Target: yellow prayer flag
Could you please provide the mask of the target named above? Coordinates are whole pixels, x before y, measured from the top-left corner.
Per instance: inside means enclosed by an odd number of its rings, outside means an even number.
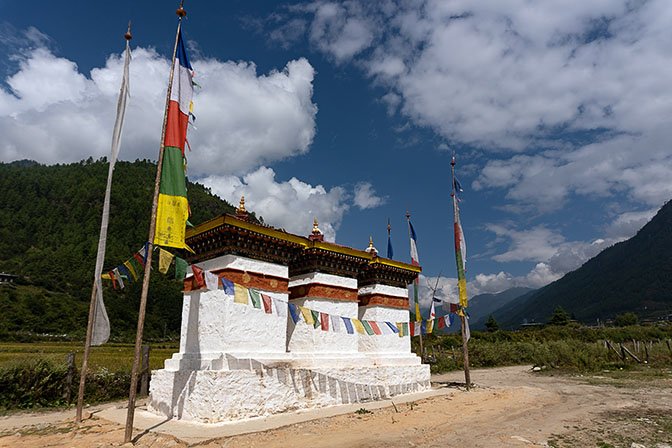
[[[365,334],[366,333],[364,328],[360,320],[356,319],[353,319],[351,320],[357,332],[361,334]]]
[[[403,337],[403,323],[398,322],[397,321],[396,326],[399,331],[398,333],[399,337]]]
[[[312,315],[311,311],[305,307],[299,306],[299,308],[306,323],[306,324],[310,325],[314,325],[315,322]]]
[[[426,332],[427,334],[431,334],[433,330],[434,324],[434,319],[430,319],[428,320],[427,321],[426,328]]]
[[[234,302],[237,303],[248,305],[249,303],[249,299],[248,292],[247,288],[243,286],[238,284],[234,284],[235,289],[234,296]]]
[[[137,275],[134,269],[132,264],[128,260],[123,263],[123,264],[127,269],[132,276],[135,282],[136,280],[137,282]]]
[[[160,252],[159,253],[159,270],[162,274],[166,274],[173,259],[175,255],[161,248],[159,248]]]

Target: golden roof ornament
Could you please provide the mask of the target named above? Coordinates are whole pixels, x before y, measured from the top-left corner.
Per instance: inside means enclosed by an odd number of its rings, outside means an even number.
[[[244,194],[241,198],[238,208],[236,209],[236,213],[239,214],[246,214],[245,203]]]
[[[369,246],[365,249],[365,252],[369,253],[375,256],[377,256],[378,250],[373,246],[372,237],[370,236]]]
[[[312,232],[313,235],[318,235],[322,234],[322,233],[318,226],[318,222],[316,217],[315,216]]]

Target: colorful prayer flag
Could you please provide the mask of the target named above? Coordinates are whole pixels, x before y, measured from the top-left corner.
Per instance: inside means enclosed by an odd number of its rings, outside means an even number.
[[[193,84],[193,71],[189,61],[180,30],[178,37],[175,64],[177,69],[172,79],[170,100],[168,110],[164,144],[163,161],[158,203],[154,244],[164,246],[180,248],[186,248],[185,239],[186,222],[189,215],[186,186],[186,164],[184,154],[184,147],[187,135],[189,116],[192,108]]]
[[[262,293],[261,296],[265,313],[268,314],[272,314],[272,299],[271,297],[267,295]]]
[[[133,278],[134,281],[137,281],[137,275],[130,260],[128,260],[122,264],[124,264],[130,274]]]
[[[276,313],[281,317],[286,317],[287,313],[288,305],[290,305],[290,308],[295,305],[289,304],[288,303],[274,298],[273,298],[273,302],[275,306],[276,310]],[[295,315],[292,315],[295,324],[297,322],[298,318],[294,319]]]
[[[203,274],[203,269],[197,266],[192,264],[191,266],[193,274],[193,277],[199,289],[201,288],[205,288],[205,282]]]
[[[394,325],[390,322],[385,322],[386,326],[395,334],[400,332],[400,328],[399,327]]]
[[[234,303],[238,303],[246,305],[250,304],[249,303],[248,291],[247,288],[241,285],[237,284],[235,284],[234,301]]]
[[[300,306],[298,307],[301,313],[306,324],[311,325],[313,325],[315,321],[314,320],[313,316],[309,309],[308,309],[304,307]]]
[[[329,315],[321,312],[320,314],[321,328],[324,331],[329,331],[329,324],[330,318],[329,320]]]
[[[367,333],[366,332],[364,326],[363,326],[361,321],[357,319],[351,319],[353,325],[358,333],[363,334]]]
[[[368,335],[373,335],[374,333],[369,321],[365,320],[362,320],[361,323],[365,331]]]
[[[296,305],[291,303],[288,303],[288,308],[292,318],[294,324],[297,324],[299,320],[299,316],[298,314]],[[279,300],[276,300],[276,309],[278,310],[278,314],[280,314],[280,309],[281,309],[278,305]]]
[[[340,333],[341,331],[341,321],[340,317],[335,315],[331,315],[331,327],[333,332]]]
[[[229,280],[222,277],[220,277],[220,281],[225,292],[225,294],[230,295],[235,295],[235,287],[233,282]]]
[[[125,286],[121,275],[118,269],[119,268],[114,268],[113,271],[116,278],[118,282],[121,289],[124,289]]]
[[[411,261],[414,266],[419,266],[419,258],[417,248],[417,237],[409,217],[408,221],[410,237],[410,245]],[[418,297],[419,281],[417,277],[416,277],[413,283],[415,313],[416,321],[421,321],[422,318],[420,310]]]
[[[346,332],[349,334],[353,334],[354,332],[352,323],[350,318],[344,317],[342,317],[342,319],[346,328]]]
[[[454,221],[454,229],[455,251],[457,270],[459,298],[459,303],[462,308],[467,308],[467,296],[465,272],[466,260],[466,244],[460,220],[458,203],[456,195],[453,195]]]
[[[260,294],[257,290],[250,288],[248,290],[254,308],[259,309],[261,308],[261,298]]]
[[[178,280],[183,280],[186,276],[188,265],[187,261],[179,257],[174,258],[176,262],[175,271],[175,278]]]
[[[205,283],[207,287],[208,290],[218,290],[219,284],[219,277],[214,273],[209,271],[205,271],[204,273],[205,277]]]
[[[131,283],[134,281],[132,280],[128,270],[127,270],[123,264],[119,266],[118,267],[117,269],[121,271],[126,277],[129,281]]]
[[[375,321],[369,321],[369,325],[370,325],[374,333],[374,334],[379,335],[383,334],[381,330]]]
[[[311,310],[311,314],[314,322],[313,323],[314,328],[319,328],[317,327],[321,326],[320,317],[320,313],[317,311]]]
[[[159,247],[159,270],[162,274],[166,274],[173,260],[174,256],[173,254]]]

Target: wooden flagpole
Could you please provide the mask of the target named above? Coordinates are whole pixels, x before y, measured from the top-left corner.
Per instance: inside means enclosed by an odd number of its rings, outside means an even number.
[[[465,378],[466,389],[470,391],[471,383],[470,376],[469,363],[468,346],[466,336],[466,318],[464,310],[460,310],[461,324],[461,331],[463,350],[463,359]],[[452,184],[452,190],[451,197],[455,197],[456,192],[455,189],[455,160],[454,155],[451,162]]]
[[[153,244],[157,214],[158,200],[164,151],[167,121],[175,63],[176,53],[182,18],[187,15],[183,7],[183,0],[181,0],[179,9],[175,10],[179,18],[175,40],[165,106],[161,137],[160,150],[159,154],[150,222],[148,241],[146,248],[146,261],[140,300],[135,346],[134,358],[132,370],[124,442],[129,443],[132,438],[135,404],[141,355],[143,331],[152,260]]]
[[[424,359],[423,344],[422,336],[422,333],[420,332],[419,337],[420,353],[421,363]],[[409,240],[411,239],[410,220],[410,216],[411,216],[407,209],[406,213],[408,228],[409,236]],[[417,289],[417,285],[415,283],[415,279],[414,281],[414,293]],[[418,320],[416,315],[416,317],[416,323]],[[414,305],[415,303],[415,296],[414,298]],[[410,335],[411,338],[414,335]],[[417,245],[416,248],[417,250]]]
[[[76,423],[81,423],[82,418],[83,402],[85,387],[86,376],[88,368],[88,361],[90,350],[93,327],[93,322],[96,310],[96,303],[97,279],[94,279],[90,304],[85,342],[80,379],[77,404],[76,409]],[[129,21],[127,32],[123,35],[128,42],[132,39],[131,31],[131,22]],[[120,94],[118,109],[122,99]],[[114,161],[110,160],[110,164]],[[108,175],[108,183],[110,179]]]

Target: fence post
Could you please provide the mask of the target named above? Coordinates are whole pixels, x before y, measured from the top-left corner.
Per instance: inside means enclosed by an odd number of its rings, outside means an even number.
[[[75,374],[75,353],[67,353],[66,356],[66,362],[68,366],[68,370],[66,376],[64,385],[63,396],[64,400],[68,403],[70,403],[72,395],[72,385]]]
[[[150,345],[142,345],[142,363],[141,370],[142,374],[140,384],[140,395],[148,395],[149,366],[149,355]]]

